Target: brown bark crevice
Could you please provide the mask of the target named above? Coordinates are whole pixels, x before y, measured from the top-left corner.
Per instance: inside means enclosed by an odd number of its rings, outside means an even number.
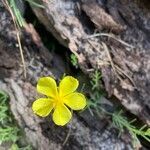
[[[61,0],[45,1],[43,0],[44,10],[35,8],[33,10],[38,18],[45,26],[61,43],[67,47],[77,56],[80,67],[85,73],[89,74],[89,70],[97,68],[101,70],[105,87],[109,95],[113,95],[119,99],[123,106],[124,106],[131,112],[137,116],[149,125],[150,123],[150,100],[149,96],[150,82],[150,67],[149,63],[150,57],[149,48],[150,50],[149,31],[150,33],[149,24],[150,17],[149,6],[149,2],[145,0],[143,2],[137,0],[133,1],[124,0],[126,1],[116,0],[118,1],[111,0],[101,6],[100,1],[83,0],[81,1]],[[94,34],[93,29],[83,24],[83,18],[87,18],[88,17],[89,21],[95,25],[95,32],[96,30],[105,35],[90,38],[88,37]],[[131,44],[128,47],[124,42]],[[78,7],[79,13],[76,13]],[[46,15],[41,16],[42,13]]]
[[[0,1],[0,58],[0,75],[1,73],[0,82],[0,90],[5,90],[9,94],[10,100],[10,107],[11,111],[19,125],[24,131],[26,135],[27,141],[29,141],[35,149],[43,150],[66,149],[74,149],[72,150],[81,149],[107,149],[112,150],[118,147],[121,149],[132,149],[130,141],[125,140],[121,137],[119,138],[115,129],[114,129],[98,120],[96,118],[93,120],[94,124],[97,120],[97,125],[99,129],[103,129],[101,132],[92,128],[79,119],[78,115],[74,115],[72,123],[63,128],[54,125],[49,117],[44,119],[36,116],[31,109],[32,103],[38,96],[35,88],[38,78],[42,76],[53,76],[58,80],[63,74],[66,70],[63,59],[55,54],[48,51],[44,46],[38,37],[38,42],[33,38],[35,33],[31,30],[35,30],[27,24],[26,31],[22,31],[22,35],[21,37],[22,41],[27,72],[27,77],[28,78],[24,79],[23,74],[23,69],[21,64],[21,60],[19,50],[17,46],[16,47],[17,43],[15,31],[11,17],[7,11]],[[71,132],[68,140],[65,146],[62,145],[68,133],[69,128],[71,128]],[[57,61],[59,58],[59,63],[52,64],[52,61]],[[7,71],[5,73],[1,68],[3,68]],[[86,116],[90,116],[89,112],[87,112]],[[30,29],[30,33],[27,29]],[[36,34],[36,38],[39,36]]]

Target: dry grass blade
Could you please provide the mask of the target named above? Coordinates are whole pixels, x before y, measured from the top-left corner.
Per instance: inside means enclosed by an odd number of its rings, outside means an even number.
[[[71,133],[72,127],[72,122],[70,122],[70,124],[68,132],[64,141],[62,145],[63,146],[65,146],[67,142],[69,139]],[[73,110],[71,110],[71,113],[73,113]]]
[[[17,39],[19,47],[21,58],[23,66],[24,74],[25,79],[26,77],[26,73],[27,75],[26,69],[24,57],[23,53],[23,49],[21,43],[20,36],[19,35],[19,31],[17,26],[16,19],[7,1],[8,0],[2,0],[3,3],[8,10],[11,15],[11,17],[12,17],[16,32]]]
[[[120,76],[119,74],[123,74],[124,75],[128,78],[135,88],[136,86],[134,82],[130,76],[124,71],[119,67],[118,66],[114,64],[109,51],[108,48],[105,43],[102,42],[103,47],[106,52],[109,59],[111,65],[114,72],[117,76],[120,81],[124,82]]]
[[[119,67],[116,65],[115,66],[115,67],[119,73],[123,74],[124,75],[128,78],[135,88],[137,88],[135,83],[131,77],[124,71]]]
[[[121,79],[117,74],[117,72],[115,68],[115,66],[113,62],[109,51],[108,48],[105,43],[102,42],[102,45],[107,54],[109,60],[111,65],[114,72],[118,77],[120,79]]]
[[[96,33],[98,34],[94,34],[92,35],[87,37],[86,39],[97,37],[102,36],[106,36],[111,38],[115,40],[128,47],[133,48],[135,47],[131,45],[122,40],[115,37],[114,35],[106,33]]]

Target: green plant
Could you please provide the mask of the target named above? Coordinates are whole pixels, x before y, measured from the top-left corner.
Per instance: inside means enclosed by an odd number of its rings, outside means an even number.
[[[1,125],[6,124],[7,120],[9,120],[8,113],[7,115],[8,107],[6,105],[6,104],[8,97],[6,93],[2,91],[0,91],[0,123]]]
[[[14,145],[18,145],[16,143],[19,139],[21,135],[20,134],[20,129],[16,126],[18,125],[15,125],[14,121],[13,121],[11,113],[9,112],[8,99],[9,98],[7,94],[5,92],[1,91],[0,92],[0,144],[5,142],[9,142],[13,143],[12,146]],[[18,149],[13,148],[13,149],[11,148],[10,150],[21,150],[18,146]],[[27,148],[31,146],[27,146],[26,149],[22,149],[23,150],[30,150],[32,149],[27,149]]]
[[[32,147],[30,145],[23,147],[20,148],[17,144],[12,144],[11,148],[8,150],[32,150]]]
[[[5,92],[1,91],[0,92],[0,143],[8,141],[16,142],[18,138],[18,133],[19,129],[17,127],[13,125],[13,120],[12,122],[11,116],[9,112],[8,103],[8,96]]]
[[[90,81],[92,88],[90,89],[92,89],[90,93],[89,92],[90,96],[90,99],[88,100],[87,107],[93,117],[94,113],[95,110],[96,112],[100,117],[101,113],[100,112],[102,111],[101,102],[102,97],[104,96],[104,92],[100,89],[100,85],[101,77],[102,77],[100,72],[97,70],[91,75],[91,83]]]
[[[20,11],[17,5],[16,0],[8,0],[9,5],[12,10],[13,14],[13,16],[17,19],[15,19],[18,29],[20,27],[24,27],[25,23],[25,20]],[[24,0],[30,3],[32,5],[36,7],[43,8],[44,8],[44,6],[38,3],[36,2],[38,1],[32,0]],[[20,1],[21,4],[22,2],[22,0],[18,0]]]
[[[92,76],[91,86],[92,86],[90,94],[90,98],[89,98],[87,107],[93,117],[95,111],[98,115],[98,116],[105,115],[103,114],[110,116],[112,119],[112,123],[113,127],[117,128],[120,132],[119,131],[119,135],[126,130],[128,131],[131,136],[133,140],[133,146],[135,146],[135,144],[140,143],[138,136],[140,136],[146,140],[146,141],[150,142],[150,128],[149,128],[145,125],[140,128],[138,128],[134,125],[132,124],[137,120],[135,119],[131,121],[130,121],[124,116],[122,111],[117,112],[119,111],[109,112],[104,108],[103,107],[101,104],[101,99],[104,95],[104,91],[103,93],[100,87],[101,73],[96,70],[92,75],[91,78]]]
[[[138,136],[140,136],[144,138],[144,139],[150,143],[150,128],[149,128],[145,125],[140,128],[137,128],[137,127],[133,125],[133,121],[134,122],[137,120],[135,119],[131,121],[128,121],[128,120],[123,114],[122,110],[118,112],[117,111],[112,114],[113,127],[114,125],[118,130],[119,128],[120,133],[124,132],[125,129],[128,130],[128,131],[132,137],[133,141],[133,147],[137,142],[140,143],[139,139],[138,141]]]
[[[90,99],[88,102],[88,106],[87,106],[92,116],[95,114],[92,112],[96,112],[100,117],[103,114],[110,116],[112,119],[112,123],[113,127],[114,127],[119,130],[119,134],[120,136],[122,132],[123,133],[126,129],[128,131],[131,136],[133,140],[132,142],[133,146],[136,146],[138,142],[139,144],[140,142],[138,138],[138,136],[140,136],[144,138],[144,139],[150,143],[150,128],[149,128],[145,125],[140,128],[138,128],[132,123],[136,121],[136,119],[132,120],[133,121],[128,121],[128,119],[124,116],[122,111],[118,112],[119,111],[116,111],[113,113],[108,112],[108,111],[101,106],[101,102],[95,96],[96,99],[94,100],[95,99]]]
[[[94,70],[96,71],[92,74],[91,79],[92,79],[91,84],[92,86],[92,90],[96,90],[100,91],[100,81],[102,77],[100,72],[98,70]]]
[[[10,7],[11,8],[13,13],[14,13],[14,15],[16,18],[16,23],[18,26],[19,28],[19,26],[22,27],[24,26],[25,22],[25,21],[21,13],[16,4],[16,1],[14,0],[8,0]]]
[[[87,102],[87,107],[91,115],[94,116],[94,112],[96,112],[99,117],[101,114],[102,109],[101,104],[101,99],[103,98],[104,94],[103,92],[93,91],[95,92],[90,93],[90,98]]]
[[[80,67],[78,65],[78,60],[76,55],[75,54],[71,54],[70,59],[71,57],[71,62],[74,67],[76,68]]]
[[[6,142],[10,141],[15,143],[18,139],[19,137],[18,138],[18,133],[19,129],[17,127],[13,127],[12,125],[12,127],[8,126],[6,127],[1,127],[0,130],[0,144],[4,142]]]
[[[38,2],[36,1],[38,0],[24,0],[30,3],[32,5],[36,7],[42,8],[46,8]]]

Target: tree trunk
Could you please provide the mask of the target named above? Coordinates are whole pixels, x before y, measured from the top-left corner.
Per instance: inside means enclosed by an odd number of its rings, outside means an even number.
[[[79,0],[75,1],[69,0],[53,0],[47,1],[43,0],[44,9],[32,7],[34,12],[39,19],[45,26],[63,45],[67,47],[77,56],[80,67],[85,73],[90,74],[91,70],[97,69],[101,70],[106,91],[107,91],[109,96],[115,96],[122,104],[127,109],[149,125],[150,125],[150,54],[150,30],[149,26],[150,16],[150,2],[147,0],[139,1],[141,0],[110,0],[106,1],[100,0]]]
[[[27,76],[26,80],[23,76],[23,68],[21,63],[21,59],[19,49],[17,45],[16,34],[11,16],[10,15],[1,2],[0,3],[0,89],[5,90],[9,94],[10,98],[10,108],[15,118],[19,125],[25,132],[27,139],[32,145],[35,149],[43,150],[66,149],[70,150],[85,149],[85,150],[94,149],[114,150],[115,149],[132,149],[131,144],[131,139],[128,135],[122,134],[127,138],[118,137],[117,133],[114,129],[109,126],[105,120],[97,120],[97,118],[92,117],[88,112],[84,112],[86,117],[89,116],[90,124],[88,124],[84,118],[75,113],[72,122],[65,127],[61,128],[54,125],[49,117],[45,118],[47,119],[37,117],[32,111],[31,106],[33,101],[38,97],[37,93],[35,89],[36,83],[39,77],[44,76],[53,76],[57,79],[61,79],[60,78],[66,70],[64,62],[62,58],[55,53],[51,53],[45,48],[40,39],[40,38],[32,26],[28,24],[26,26],[26,30],[23,31],[21,37],[24,53],[25,62],[27,71]],[[86,54],[84,55],[83,53],[89,44],[86,45],[83,40],[83,46],[80,42],[80,46],[85,47],[78,56],[81,60],[79,64],[85,64],[82,66],[83,70],[87,71],[86,64],[89,60],[89,56],[87,56],[87,60],[81,59],[81,58],[85,58]],[[75,51],[78,46],[79,40],[75,38],[74,34],[72,34],[72,43],[69,42],[69,44],[72,48],[70,49],[77,54],[79,54],[79,51]],[[63,29],[59,31],[58,28],[56,28],[61,34],[60,38],[65,37],[71,38],[70,29],[67,29],[69,25],[65,24],[67,28],[64,31],[64,35],[61,33]],[[78,34],[85,35],[84,30],[80,33],[74,28]],[[74,23],[78,26],[78,21],[75,17]],[[70,6],[70,2],[66,2],[66,7]],[[89,48],[89,55],[93,50]],[[74,20],[67,20],[71,23]],[[68,12],[70,15],[74,12]],[[80,23],[78,27],[82,27]],[[68,32],[68,36],[66,36],[66,32]],[[49,4],[55,4],[54,2]],[[67,135],[70,137],[67,139]]]

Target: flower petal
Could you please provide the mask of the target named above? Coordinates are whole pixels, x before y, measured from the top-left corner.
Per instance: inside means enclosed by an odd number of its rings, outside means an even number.
[[[58,93],[57,91],[57,87],[56,83],[54,79],[50,77],[43,77],[38,80],[37,89],[38,92],[43,94],[47,96],[49,96],[53,98],[55,98]]]
[[[42,117],[46,117],[48,114],[49,116],[49,114],[54,107],[53,105],[53,101],[51,99],[47,98],[39,98],[41,99],[37,99],[37,100],[33,102],[32,109],[34,112],[36,114]]]
[[[75,91],[77,88],[79,84],[78,80],[74,78],[71,76],[67,76],[65,77],[61,80],[61,81],[59,85],[59,92],[61,97],[65,96]]]
[[[72,93],[68,95],[63,98],[63,102],[72,109],[74,110],[78,110],[83,109],[86,105],[86,99],[84,95],[80,93],[75,92],[73,93]]]
[[[65,105],[61,104],[57,105],[55,110],[54,111],[53,116],[53,120],[56,125],[58,125],[62,126],[68,123],[70,120],[72,116],[71,112],[70,111]]]

